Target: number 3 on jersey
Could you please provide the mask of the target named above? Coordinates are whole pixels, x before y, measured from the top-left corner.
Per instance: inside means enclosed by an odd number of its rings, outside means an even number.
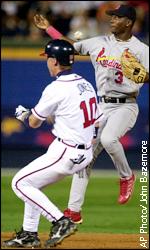
[[[84,101],[83,100],[80,104],[80,109],[84,110],[83,111],[84,117],[84,122],[83,124],[84,128],[85,128],[91,125],[95,122],[96,104],[96,99],[97,98],[93,97],[89,99],[89,103],[88,104]],[[88,114],[88,110],[87,105],[89,105],[89,112]]]
[[[121,71],[117,71],[115,74],[115,76],[117,76],[115,80],[116,83],[118,84],[122,84],[123,80],[123,73]]]

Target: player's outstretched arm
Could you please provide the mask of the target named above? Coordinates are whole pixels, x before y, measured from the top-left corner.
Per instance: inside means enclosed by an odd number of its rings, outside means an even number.
[[[45,30],[48,35],[53,39],[61,39],[66,40],[72,44],[75,42],[75,41],[64,36],[62,35],[64,34],[62,34],[51,25],[50,24],[48,20],[42,15],[40,14],[36,14],[34,17],[34,23],[37,28]]]

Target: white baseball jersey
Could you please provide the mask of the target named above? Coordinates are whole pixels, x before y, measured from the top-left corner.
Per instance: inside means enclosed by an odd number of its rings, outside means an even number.
[[[89,82],[80,76],[69,71],[64,71],[57,76],[57,79],[50,84],[45,88],[37,105],[32,110],[33,114],[39,119],[43,121],[49,116],[51,115],[55,117],[55,121],[53,131],[56,137],[51,144],[50,144],[46,153],[34,160],[18,172],[14,177],[12,183],[12,187],[17,196],[25,202],[25,210],[23,226],[24,230],[33,232],[37,232],[38,228],[39,220],[41,214],[46,217],[47,220],[52,221],[57,221],[64,215],[49,199],[41,190],[41,188],[54,183],[62,179],[67,175],[71,175],[85,168],[91,161],[93,156],[92,143],[94,132],[94,124],[97,118],[99,119],[96,94],[95,90]]]
[[[98,93],[98,96],[123,97],[135,97],[138,95],[140,87],[144,84],[137,84],[127,78],[123,75],[120,62],[120,58],[124,50],[127,49],[136,56],[140,63],[146,68],[147,72],[149,72],[149,47],[134,36],[133,36],[127,41],[118,41],[113,34],[109,35],[96,37],[77,42],[74,43],[75,50],[84,55],[89,54],[93,65],[95,69],[95,76]]]
[[[93,135],[93,125],[96,119],[99,115],[102,116],[102,112],[98,114],[96,93],[92,85],[86,80],[80,76],[76,74],[72,73],[67,75],[68,74],[61,73],[59,77],[45,88],[42,94],[41,98],[38,103],[32,111],[32,112],[38,119],[44,120],[51,115],[55,116],[55,120],[54,127],[52,131],[54,135],[62,139],[66,140],[71,141],[77,144],[87,144],[91,142]]]

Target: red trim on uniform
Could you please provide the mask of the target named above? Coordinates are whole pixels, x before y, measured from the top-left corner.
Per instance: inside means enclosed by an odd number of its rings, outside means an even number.
[[[18,187],[18,182],[22,180],[24,178],[31,175],[32,174],[36,173],[52,166],[58,162],[62,158],[65,153],[67,149],[66,147],[65,149],[61,155],[60,158],[50,165],[45,167],[41,169],[39,169],[26,175],[22,177],[17,181],[15,185],[17,190],[25,197],[31,201],[43,210],[53,218],[53,219],[58,220],[53,216],[52,215],[52,214],[47,211],[41,206],[37,203],[22,192]]]
[[[59,141],[66,145],[70,147],[76,148],[75,147],[79,144],[71,145],[69,144],[63,141],[65,140],[62,139]]]
[[[76,147],[81,145],[77,144],[73,145],[67,143],[62,139],[58,138],[58,142],[59,141],[66,145],[70,147],[76,148]],[[91,144],[89,147],[85,148],[87,150],[91,148]]]
[[[70,80],[66,80],[62,81],[64,80],[59,80],[57,79],[56,81],[64,82],[68,82],[75,81],[83,79],[82,76],[81,78]]]
[[[44,119],[46,119],[46,117],[39,115],[36,111],[34,107],[33,109],[34,111],[37,115],[38,116]]]

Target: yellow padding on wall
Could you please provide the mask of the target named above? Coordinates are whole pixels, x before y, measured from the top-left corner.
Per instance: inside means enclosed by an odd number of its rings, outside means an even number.
[[[37,59],[35,60],[43,60],[44,58],[38,55],[41,53],[42,53],[42,48],[41,50],[36,48],[37,49],[29,48],[2,48],[1,53],[1,58],[4,59],[8,59],[13,60],[18,59],[33,60]]]
[[[46,57],[40,56],[40,52],[41,53],[43,52],[42,48],[41,50],[37,48],[2,48],[1,51],[1,59],[6,60],[46,60]],[[90,57],[88,56],[75,56],[75,60],[81,61],[85,61],[90,60]]]

